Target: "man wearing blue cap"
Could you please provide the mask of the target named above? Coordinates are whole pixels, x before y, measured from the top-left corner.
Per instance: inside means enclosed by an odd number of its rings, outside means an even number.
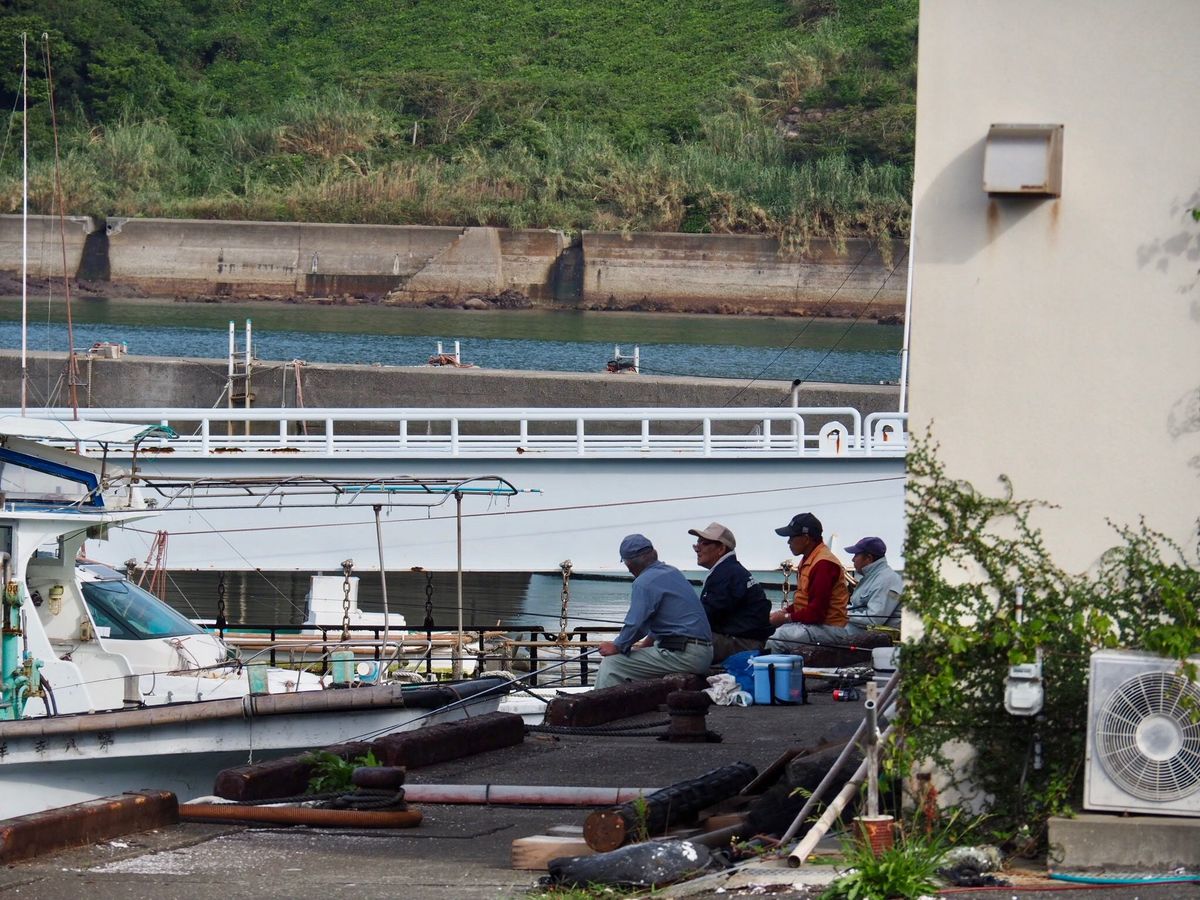
[[[704,609],[691,585],[679,570],[660,561],[652,543],[642,534],[630,534],[620,544],[620,558],[634,578],[630,606],[621,631],[613,641],[602,642],[598,649],[603,659],[597,674],[596,687],[603,688],[634,680],[647,680],[674,673],[706,674],[712,662],[712,635]]]
[[[890,567],[886,559],[886,544],[878,537],[865,537],[844,550],[851,554],[854,567],[861,577],[851,596],[849,604],[849,626],[864,629],[879,626],[898,627],[898,610],[903,584],[902,577]]]

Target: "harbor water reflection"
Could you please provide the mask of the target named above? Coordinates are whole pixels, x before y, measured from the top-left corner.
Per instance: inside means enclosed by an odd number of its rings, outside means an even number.
[[[464,362],[495,369],[601,372],[618,344],[626,354],[639,345],[643,372],[650,374],[874,384],[898,380],[902,326],[850,320],[514,310],[482,311],[389,308],[376,306],[328,307],[279,303],[217,304],[138,300],[111,301],[88,298],[72,303],[74,346],[82,349],[103,341],[124,343],[132,355],[225,358],[228,347],[228,323],[253,320],[256,356],[264,360],[423,366],[441,340],[447,352],[461,339]],[[28,343],[29,350],[66,352],[68,345],[63,302],[30,299]],[[7,348],[20,347],[20,300],[0,298],[0,342]]]

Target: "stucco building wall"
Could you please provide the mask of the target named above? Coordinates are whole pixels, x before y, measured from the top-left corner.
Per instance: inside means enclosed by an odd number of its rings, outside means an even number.
[[[911,327],[910,408],[914,433],[931,423],[949,474],[996,493],[1000,474],[1011,476],[1018,496],[1046,500],[1060,507],[1037,514],[1058,565],[1083,570],[1118,539],[1105,518],[1124,524],[1147,523],[1193,548],[1200,501],[1200,227],[1189,210],[1200,205],[1200,118],[1194,114],[1200,79],[1190,60],[1200,28],[1200,5],[1186,0],[1150,2],[922,0],[921,10]],[[1063,124],[1062,192],[1059,198],[989,197],[983,189],[984,142],[991,123]]]

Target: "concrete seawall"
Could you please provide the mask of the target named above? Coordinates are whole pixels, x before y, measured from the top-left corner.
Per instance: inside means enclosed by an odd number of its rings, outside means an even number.
[[[556,231],[510,229],[117,218],[102,222],[78,216],[68,220],[66,270],[79,278],[132,288],[150,295],[197,295],[294,299],[355,296],[401,305],[420,305],[447,298],[451,303],[516,291],[536,306],[593,309],[651,309],[663,311],[868,317],[874,319],[901,315],[904,309],[907,247],[900,244],[887,262],[866,240],[849,240],[841,251],[829,241],[814,241],[805,254],[783,254],[777,241],[762,236],[586,232],[575,241]],[[30,273],[38,278],[63,275],[63,255],[56,218],[30,217]],[[0,270],[17,271],[21,265],[21,217],[0,215]]]
[[[790,382],[761,381],[747,387],[745,380],[686,378],[638,375],[527,372],[454,368],[307,364],[299,369],[304,403],[297,400],[295,369],[290,364],[265,362],[253,372],[253,408],[301,407],[519,407],[773,407],[790,403]],[[78,403],[82,406],[113,408],[130,407],[210,407],[224,404],[227,361],[129,356],[118,359],[79,357]],[[898,387],[892,386],[812,384],[801,387],[800,406],[850,406],[864,414],[897,409]],[[70,405],[64,377],[66,356],[60,353],[29,353],[30,407]],[[20,361],[16,351],[0,351],[0,406],[19,407]]]

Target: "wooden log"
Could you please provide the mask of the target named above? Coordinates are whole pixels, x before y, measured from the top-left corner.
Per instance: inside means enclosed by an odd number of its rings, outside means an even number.
[[[589,847],[600,852],[614,850],[631,841],[642,840],[661,834],[672,825],[689,817],[694,817],[699,811],[734,795],[758,773],[749,763],[740,762],[713,770],[696,778],[680,782],[649,795],[641,800],[592,813],[584,822],[584,837]]]
[[[545,870],[550,860],[561,857],[569,857],[589,855],[594,853],[582,836],[569,836],[542,834],[517,839],[512,842],[511,851],[511,868],[521,870]]]
[[[521,715],[495,712],[472,718],[384,736],[374,742],[374,751],[381,764],[387,766],[401,766],[410,769],[519,744],[524,740],[525,728]]]
[[[684,690],[698,690],[698,683],[703,688],[703,680],[694,675],[678,674],[651,680],[629,682],[607,688],[554,698],[548,705],[544,720],[547,725],[574,727],[590,727],[657,710],[672,692]]]
[[[300,754],[260,763],[226,769],[218,773],[214,786],[214,794],[224,799],[239,801],[251,801],[298,796],[305,793],[314,770],[310,751]],[[347,761],[364,755],[373,748],[369,742],[352,742],[328,747],[322,749]]]

